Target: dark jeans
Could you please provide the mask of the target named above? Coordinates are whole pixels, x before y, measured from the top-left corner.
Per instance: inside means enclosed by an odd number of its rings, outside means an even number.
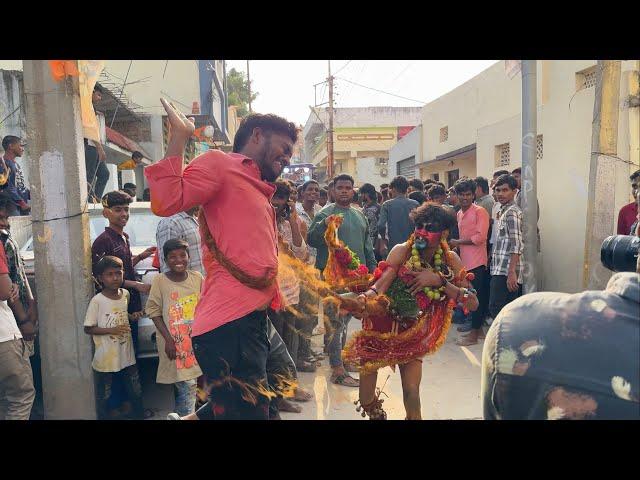
[[[210,390],[208,402],[196,412],[199,420],[268,420],[269,399],[266,394],[268,386],[266,368],[270,346],[267,326],[269,319],[266,311],[256,311],[192,339],[195,356],[203,372],[208,378]]]
[[[142,399],[142,393],[138,370],[136,365],[134,364],[118,372],[99,372],[95,371],[96,385],[96,395],[98,419],[103,420],[110,419],[108,414],[110,399],[112,395],[112,386],[115,380],[119,379],[124,386],[127,396],[127,400],[131,402],[133,408],[131,414],[131,418],[140,420],[144,419],[144,413]]]
[[[477,329],[481,328],[487,315],[489,304],[489,285],[490,279],[487,268],[484,266],[480,266],[469,271],[473,273],[475,277],[472,283],[473,287],[477,292],[477,296],[479,304],[478,309],[471,314],[472,322],[472,328]]]
[[[298,360],[303,360],[308,361],[312,355],[311,340],[313,334],[313,330],[318,321],[318,308],[319,296],[316,289],[311,286],[301,282],[300,299],[297,309],[300,313],[300,317],[297,321],[299,337],[299,345]]]
[[[287,382],[295,381],[297,374],[296,366],[287,349],[286,345],[270,320],[268,323],[268,333],[270,344],[270,348],[266,366],[266,370],[269,388],[277,397],[271,400],[269,405],[270,417],[272,418],[277,416],[278,411],[276,399],[279,398],[283,397],[283,388],[285,388]]]
[[[99,160],[97,150],[95,147],[88,145],[85,138],[85,163],[89,197],[95,195],[99,201],[102,197],[108,180],[110,175],[109,171],[105,163]]]
[[[273,323],[275,329],[284,342],[289,354],[295,363],[297,363],[298,359],[300,343],[300,336],[298,332],[299,323],[300,323],[294,314],[288,311],[284,310],[279,311],[269,310],[269,316]],[[295,307],[297,310],[297,305]]]
[[[489,310],[493,319],[495,319],[502,309],[506,305],[522,295],[522,285],[518,283],[518,289],[514,292],[509,291],[507,287],[507,276],[501,275],[491,276],[490,285],[490,295]]]

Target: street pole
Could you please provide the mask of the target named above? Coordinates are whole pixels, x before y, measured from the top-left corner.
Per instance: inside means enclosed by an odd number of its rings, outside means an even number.
[[[537,221],[538,216],[537,193],[537,170],[536,149],[537,127],[537,65],[536,60],[522,60],[522,149],[521,198],[523,210],[523,223],[524,251],[521,261],[523,261],[524,294],[532,293],[537,290],[537,262],[538,256]]]
[[[617,151],[621,65],[621,61],[609,60],[597,62],[595,94],[592,128],[592,141],[589,177],[583,275],[583,289],[596,290],[604,289],[612,273],[600,263],[600,249],[605,238],[613,234],[613,219],[615,218],[614,203],[611,199],[615,189],[616,177],[615,158]]]
[[[329,128],[327,132],[327,150],[328,154],[327,165],[327,173],[328,179],[333,178],[334,170],[334,144],[333,140],[334,122],[333,95],[333,78],[331,74],[331,70],[330,59],[328,62],[328,74],[329,96]]]
[[[252,113],[252,109],[251,92],[250,72],[249,67],[249,60],[246,61],[247,67],[247,80],[248,84],[249,102],[249,113]]]
[[[39,338],[42,364],[42,376],[45,419],[96,419],[91,337],[84,333],[83,326],[86,309],[93,292],[91,274],[89,220],[86,211],[87,187],[80,108],[79,85],[77,77],[69,77],[58,83],[52,79],[47,61],[23,60],[29,150],[35,266],[36,287],[40,328]]]

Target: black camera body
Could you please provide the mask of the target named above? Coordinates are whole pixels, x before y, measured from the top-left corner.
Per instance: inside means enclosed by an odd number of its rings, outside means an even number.
[[[638,264],[638,255],[640,248],[640,237],[625,235],[608,236],[604,241],[601,247],[601,262],[606,268],[615,272],[636,272]]]

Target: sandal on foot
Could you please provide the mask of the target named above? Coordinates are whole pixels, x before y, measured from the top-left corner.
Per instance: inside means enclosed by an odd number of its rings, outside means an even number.
[[[331,379],[332,383],[339,385],[351,387],[359,387],[359,380],[352,377],[347,373],[342,373],[344,374],[332,375]]]
[[[455,341],[456,345],[461,346],[469,346],[474,345],[478,343],[478,339],[476,338],[475,340],[467,336],[461,336]]]
[[[305,361],[301,361],[303,362],[299,362],[296,366],[297,371],[302,372],[307,372],[311,373],[316,372],[317,368],[316,364]]]

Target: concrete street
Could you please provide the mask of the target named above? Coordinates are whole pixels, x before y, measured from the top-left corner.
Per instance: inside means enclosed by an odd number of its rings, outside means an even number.
[[[482,343],[468,347],[460,347],[454,344],[458,334],[456,330],[457,325],[452,325],[445,345],[435,354],[424,359],[421,389],[422,413],[424,419],[482,419],[482,413],[480,397],[480,364],[482,349]],[[302,413],[281,413],[282,420],[364,420],[355,410],[354,402],[358,397],[358,388],[340,386],[330,383],[330,369],[328,365],[328,359],[324,359],[320,368],[314,373],[299,373],[300,384],[306,389],[314,393],[314,398],[308,403],[296,403],[302,407]],[[143,385],[145,407],[154,410],[154,420],[164,420],[173,407],[172,386],[155,384],[155,370],[157,366],[157,360],[139,360]],[[389,397],[381,396],[385,399],[384,406],[390,420],[402,420],[404,416],[400,375],[398,371],[394,373],[389,367],[378,371],[378,388],[387,380],[384,391]],[[318,351],[322,349],[322,335],[315,335],[313,339],[314,350]],[[360,328],[360,321],[353,319],[349,324],[350,334]]]

